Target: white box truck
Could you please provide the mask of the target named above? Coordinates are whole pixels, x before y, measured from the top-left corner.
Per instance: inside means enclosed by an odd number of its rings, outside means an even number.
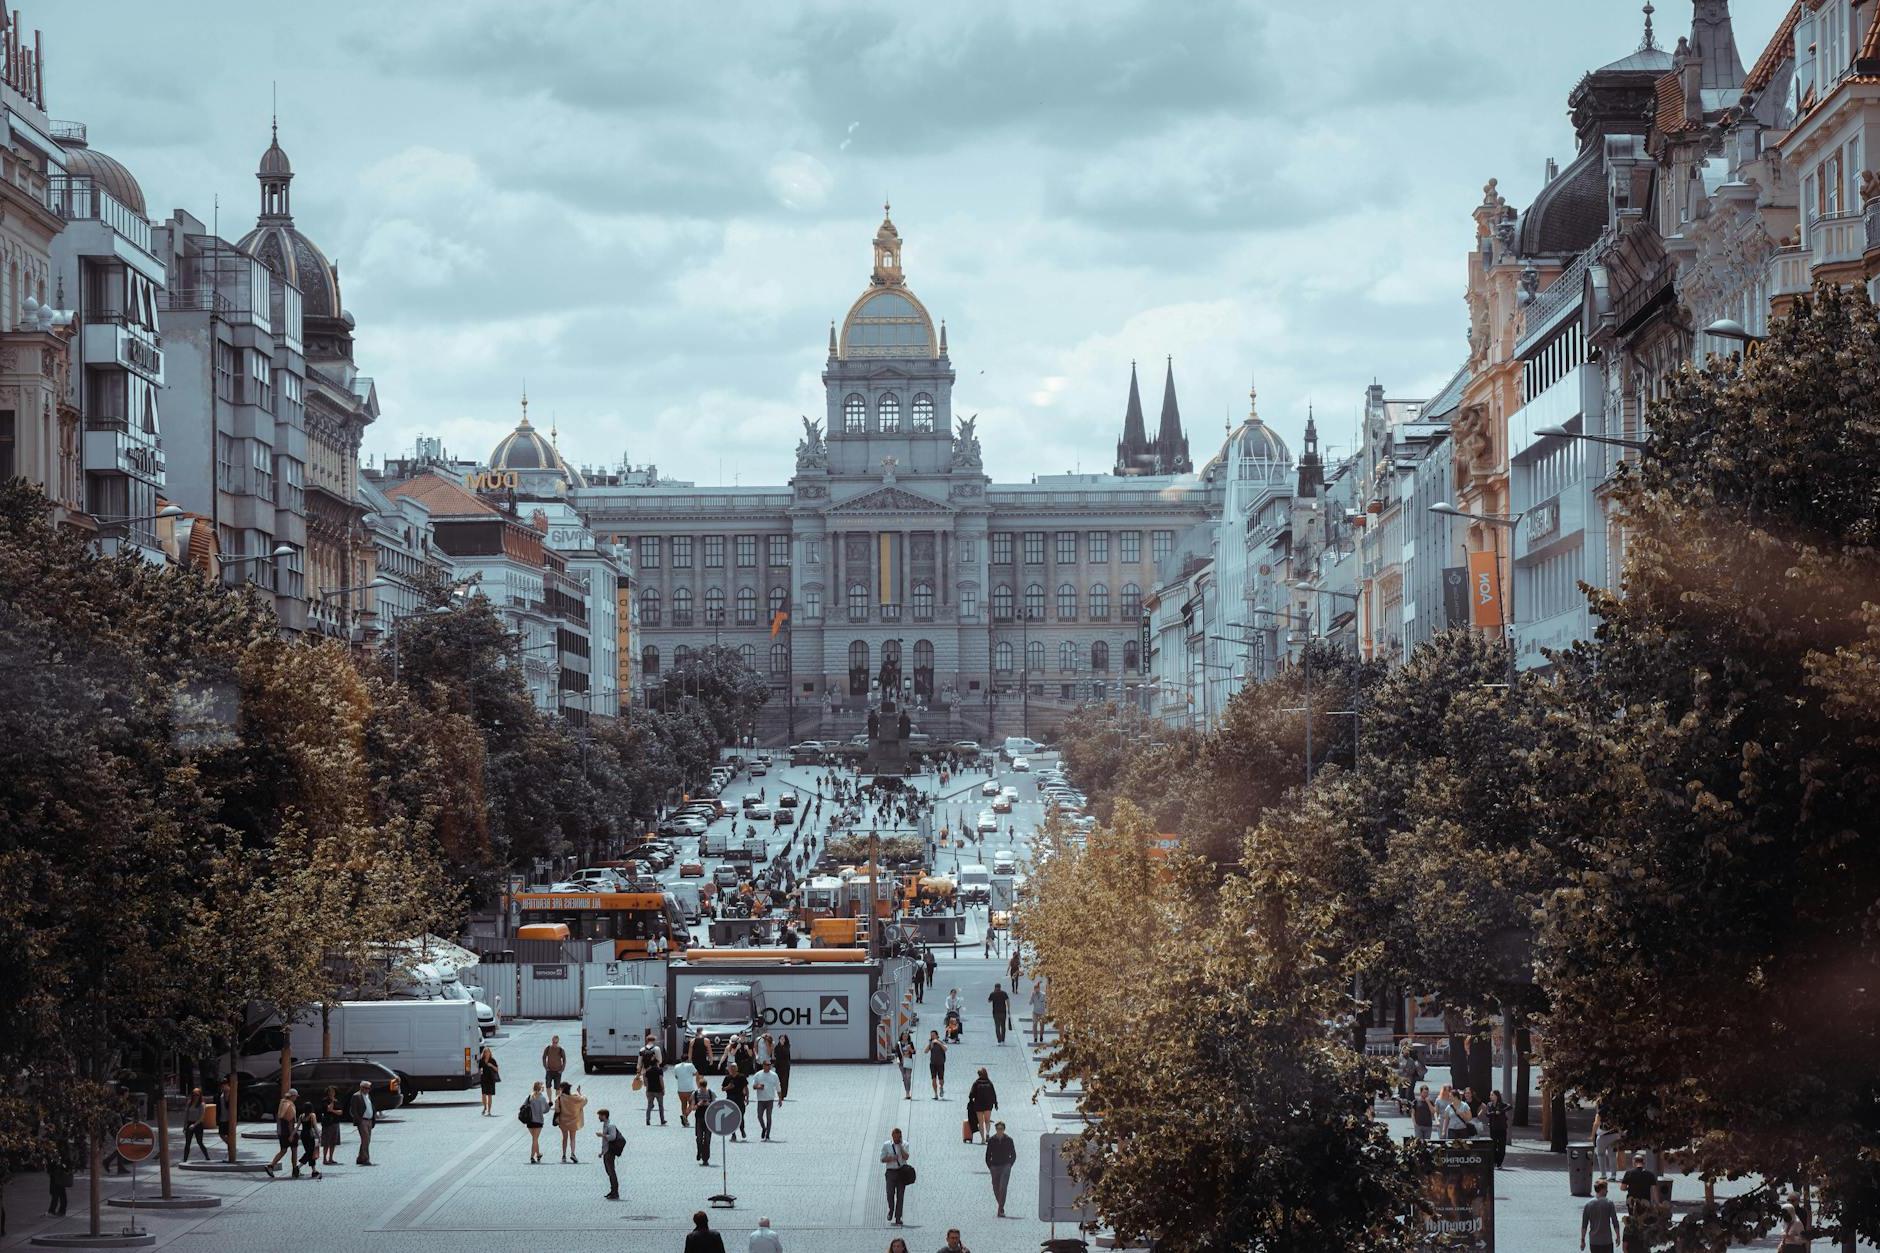
[[[584,1073],[597,1073],[605,1069],[634,1069],[647,1030],[663,1045],[666,1022],[665,997],[662,988],[610,984],[591,986],[587,989],[583,1014],[581,1048]]]
[[[697,923],[702,915],[700,883],[681,881],[664,885],[662,890],[672,898],[686,922]]]
[[[426,1091],[465,1091],[475,1084],[475,1059],[482,1042],[474,1002],[454,1000],[345,1001],[328,1010],[324,1021],[317,1007],[295,1017],[291,1038],[295,1058],[348,1057],[378,1062],[397,1073],[407,1104]]]

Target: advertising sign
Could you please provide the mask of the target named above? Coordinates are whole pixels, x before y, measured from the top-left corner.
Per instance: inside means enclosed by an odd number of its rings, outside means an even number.
[[[693,987],[705,983],[754,982],[762,986],[765,1002],[764,1031],[790,1034],[793,1056],[799,1060],[872,1060],[874,1053],[874,1035],[870,999],[875,989],[877,972],[865,966],[823,964],[808,965],[714,963],[671,968],[670,999],[676,1013],[683,1015]]]
[[[1502,616],[1498,565],[1496,555],[1493,551],[1471,551],[1468,556],[1470,619],[1471,625],[1478,628],[1499,627],[1502,623]]]
[[[1467,624],[1470,618],[1469,605],[1468,571],[1466,567],[1445,567],[1442,573],[1445,614],[1445,626],[1453,628]]]
[[[1424,1236],[1421,1248],[1466,1253],[1494,1253],[1493,1143],[1489,1140],[1445,1141],[1436,1146],[1436,1165],[1427,1182],[1427,1197],[1432,1210],[1421,1217]]]

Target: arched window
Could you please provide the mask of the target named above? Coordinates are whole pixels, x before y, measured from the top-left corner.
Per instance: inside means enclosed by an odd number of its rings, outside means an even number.
[[[997,621],[1012,621],[1014,614],[1014,594],[1011,586],[1000,584],[993,589],[991,601],[993,617]]]
[[[1093,672],[1103,673],[1109,671],[1109,646],[1107,642],[1101,641],[1092,642],[1090,656],[1090,667]]]
[[[851,621],[865,621],[867,614],[867,587],[859,581],[848,584],[847,593],[848,616]]]
[[[1042,641],[1032,640],[1026,644],[1026,667],[1028,671],[1043,671],[1045,663],[1045,647]]]
[[[739,589],[736,595],[736,604],[737,622],[741,625],[755,625],[757,620],[757,594],[754,588],[745,587]]]
[[[929,394],[921,393],[915,396],[912,405],[912,433],[933,433],[935,429],[935,407],[933,398]]]
[[[878,403],[879,430],[884,433],[898,433],[900,429],[900,403],[896,395],[889,393],[882,396]]]
[[[645,626],[659,626],[661,617],[661,594],[657,588],[644,588],[640,597],[640,625]]]
[[[1057,615],[1059,620],[1066,621],[1076,620],[1078,597],[1076,586],[1066,582],[1057,589]]]
[[[789,650],[786,644],[779,642],[773,644],[770,649],[770,672],[773,677],[785,676],[789,670]]]
[[[914,619],[918,621],[929,621],[933,618],[934,602],[934,590],[931,584],[926,582],[917,582],[912,589],[912,610]]]
[[[1092,621],[1105,621],[1109,618],[1110,610],[1109,590],[1106,584],[1098,583],[1091,588],[1089,599],[1089,613]]]
[[[1126,672],[1135,672],[1140,670],[1139,643],[1134,640],[1126,640],[1123,647],[1123,667]]]
[[[1121,614],[1125,620],[1132,620],[1140,617],[1142,610],[1141,592],[1138,584],[1130,583],[1124,586],[1121,592],[1120,601]]]
[[[740,646],[738,652],[741,662],[748,668],[755,669],[755,647],[749,643]]]
[[[1024,612],[1027,620],[1042,620],[1045,612],[1045,595],[1043,587],[1037,584],[1027,585],[1024,595]]]
[[[934,644],[928,640],[917,640],[914,646],[913,657],[913,670],[914,692],[917,699],[925,700],[932,698],[935,658]]]
[[[864,434],[866,430],[867,408],[864,398],[858,393],[852,393],[844,400],[844,433],[849,434]]]
[[[689,662],[693,654],[692,649],[685,645],[679,645],[674,648],[673,662],[676,667],[683,667]]]
[[[768,596],[768,604],[770,616],[773,621],[778,613],[784,612],[787,604],[787,590],[779,585],[769,589]]]
[[[849,689],[852,696],[866,697],[869,691],[870,682],[869,667],[869,647],[866,641],[858,640],[852,642],[849,648]]]
[[[725,611],[725,595],[720,587],[707,588],[704,598],[705,625],[723,624]]]
[[[995,670],[1001,673],[1009,673],[1013,670],[1015,649],[1009,641],[1001,641],[994,648],[994,664]]]
[[[643,647],[641,668],[644,675],[653,675],[658,673],[660,668],[660,650],[655,646],[650,646]]]
[[[679,588],[674,591],[672,599],[673,605],[673,626],[690,626],[693,622],[693,592],[688,588]]]

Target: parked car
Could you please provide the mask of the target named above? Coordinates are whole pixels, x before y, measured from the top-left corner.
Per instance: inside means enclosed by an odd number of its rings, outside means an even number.
[[[781,807],[775,811],[774,818],[776,825],[793,825],[796,820],[796,812],[793,808]]]
[[[949,747],[951,751],[957,754],[968,756],[976,756],[982,752],[980,744],[974,740],[959,740],[952,743]]]
[[[711,876],[714,885],[723,890],[735,890],[740,882],[740,874],[737,867],[729,864],[722,864],[715,868]]]
[[[317,1100],[328,1086],[334,1087],[345,1101],[363,1080],[370,1083],[370,1097],[377,1115],[398,1109],[405,1102],[399,1079],[390,1068],[362,1057],[313,1058],[294,1063],[291,1072],[291,1085],[300,1092],[303,1100]],[[258,1076],[239,1090],[240,1115],[247,1119],[272,1119],[281,1095],[277,1068],[271,1075]]]
[[[767,804],[760,802],[756,804],[747,804],[744,810],[744,817],[753,822],[770,820],[773,813]]]

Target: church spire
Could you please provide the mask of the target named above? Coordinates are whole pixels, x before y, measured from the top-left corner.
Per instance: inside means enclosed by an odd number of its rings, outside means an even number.
[[[1168,360],[1158,434],[1155,441],[1156,469],[1158,473],[1168,474],[1189,473],[1193,468],[1188,451],[1188,442],[1182,429],[1173,376],[1171,355]]]
[[[1318,447],[1318,435],[1312,408],[1309,404],[1302,454],[1298,464],[1298,482],[1297,495],[1302,498],[1316,497],[1324,484],[1323,466]]]
[[[1143,473],[1152,451],[1147,438],[1135,363],[1131,362],[1131,372],[1123,435],[1117,446],[1117,458],[1114,473],[1120,475]]]

